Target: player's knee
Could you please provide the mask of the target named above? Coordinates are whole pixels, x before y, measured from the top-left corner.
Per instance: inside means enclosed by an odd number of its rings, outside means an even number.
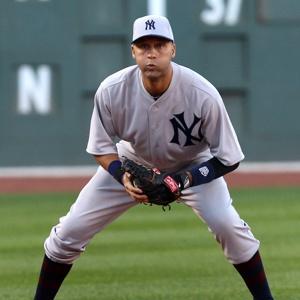
[[[213,225],[209,228],[211,232],[215,235],[216,238],[219,243],[223,243],[226,241],[230,241],[234,244],[239,242],[241,238],[242,239],[243,239],[247,236],[253,236],[249,227],[243,220],[235,220],[235,222],[231,222],[233,221],[225,218],[219,218],[217,219],[216,219]]]
[[[54,226],[49,236],[46,240],[44,244],[44,247],[46,255],[52,260],[59,263],[70,264],[74,262],[86,248],[83,247],[78,243],[74,241],[68,240],[68,241],[63,239],[57,234],[56,229]]]
[[[219,220],[215,222],[213,228],[210,228],[216,239],[221,246],[225,255],[229,262],[236,264],[244,262],[250,259],[253,255],[259,248],[259,242],[253,235],[249,226],[241,219],[231,222],[225,219],[220,218]]]

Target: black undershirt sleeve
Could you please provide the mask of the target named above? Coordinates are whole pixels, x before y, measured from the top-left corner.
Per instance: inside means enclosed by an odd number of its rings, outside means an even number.
[[[214,169],[215,174],[215,178],[219,178],[219,177],[223,176],[228,173],[231,172],[237,168],[238,168],[239,164],[239,162],[233,165],[229,166],[227,166],[222,163],[215,157],[213,157],[213,158],[209,160]]]

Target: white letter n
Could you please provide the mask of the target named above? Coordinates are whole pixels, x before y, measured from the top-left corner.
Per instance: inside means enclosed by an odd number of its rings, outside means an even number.
[[[34,111],[39,114],[47,114],[51,112],[51,68],[46,65],[42,65],[38,67],[35,72],[33,67],[29,65],[23,65],[19,67],[17,76],[18,84],[18,96],[17,109],[18,113],[23,114],[29,114]]]

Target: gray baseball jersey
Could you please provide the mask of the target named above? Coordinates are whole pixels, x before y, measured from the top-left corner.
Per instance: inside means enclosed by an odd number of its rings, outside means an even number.
[[[220,96],[214,87],[205,79],[191,70],[173,63],[173,79],[168,89],[156,102],[143,87],[140,71],[137,66],[132,66],[114,74],[103,81],[95,96],[95,104],[91,122],[90,134],[87,151],[92,154],[118,153],[152,166],[167,170],[184,168],[194,163],[205,161],[213,156],[217,157],[224,165],[233,165],[244,157]],[[52,230],[45,242],[45,254],[53,260],[62,263],[71,263],[78,258],[95,234],[99,232],[128,209],[139,204],[131,198],[122,185],[113,178],[101,165],[94,176],[82,190],[71,209]],[[246,222],[240,218],[234,207],[224,178],[220,177],[210,182],[183,190],[180,201],[193,209],[197,216],[203,220],[221,245],[225,255],[230,262],[236,264],[248,261],[258,249],[259,245]],[[116,136],[122,140],[115,145],[113,140]]]
[[[202,162],[214,156],[226,165],[232,165],[242,160],[244,156],[220,95],[213,85],[197,73],[185,67],[172,62],[173,72],[173,77],[168,89],[158,100],[154,101],[153,97],[146,91],[143,85],[139,68],[135,66],[128,67],[106,78],[101,84],[95,96],[95,104],[91,122],[90,134],[87,148],[87,152],[98,155],[117,153],[117,148],[113,141],[114,136],[122,140],[118,145],[119,154],[133,156],[144,163],[157,167],[163,170],[176,169],[197,161]]]

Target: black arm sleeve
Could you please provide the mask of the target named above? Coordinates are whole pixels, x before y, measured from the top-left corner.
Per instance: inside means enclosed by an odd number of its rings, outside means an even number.
[[[213,167],[215,175],[215,178],[218,178],[225,175],[226,174],[233,171],[234,170],[239,166],[239,162],[231,166],[227,166],[222,163],[215,157],[214,157],[208,161],[210,162],[210,163]]]

